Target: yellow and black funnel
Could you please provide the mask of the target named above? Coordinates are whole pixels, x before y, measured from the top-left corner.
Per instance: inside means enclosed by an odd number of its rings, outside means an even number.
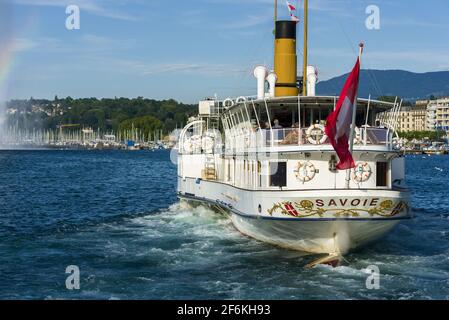
[[[275,97],[293,96],[297,96],[299,91],[297,85],[297,66],[296,43],[296,21],[276,21],[275,43],[274,66],[275,72],[278,79],[276,84]]]

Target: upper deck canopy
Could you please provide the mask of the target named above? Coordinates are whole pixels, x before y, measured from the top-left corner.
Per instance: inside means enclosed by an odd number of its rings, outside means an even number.
[[[293,96],[291,97],[282,97],[261,99],[257,99],[253,97],[247,97],[246,101],[237,99],[236,103],[228,108],[224,108],[227,112],[231,111],[235,108],[238,108],[247,104],[264,104],[265,102],[270,106],[277,107],[275,106],[296,107],[300,104],[304,108],[321,108],[326,109],[337,104],[339,97],[333,96]],[[386,111],[394,107],[394,103],[387,102],[376,100],[359,98],[357,101],[357,109],[366,109],[369,104],[370,109],[377,110],[380,112]]]
[[[296,127],[307,128],[312,125],[319,124],[325,125],[326,120],[329,115],[336,107],[339,97],[331,96],[293,96],[291,97],[285,97],[258,99],[251,97],[247,98],[241,97],[235,100],[228,99],[221,103],[221,117],[225,119],[230,119],[230,127],[236,126],[243,122],[247,122],[251,123],[253,127],[258,127],[262,129],[272,128],[273,126],[287,128]],[[364,125],[372,126],[376,126],[376,122],[377,114],[391,109],[396,105],[392,103],[368,99],[357,99],[356,125],[360,127]]]

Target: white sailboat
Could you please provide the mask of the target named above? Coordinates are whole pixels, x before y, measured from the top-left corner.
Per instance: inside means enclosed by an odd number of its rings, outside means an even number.
[[[357,99],[351,143],[356,168],[341,171],[336,169],[338,158],[325,133],[325,121],[337,106],[339,97],[315,95],[316,69],[307,65],[307,1],[305,1],[303,87],[299,88],[297,79],[296,44],[296,21],[276,21],[274,71],[258,66],[253,73],[257,79],[257,97],[229,98],[223,101],[207,99],[199,103],[199,113],[181,132],[178,145],[178,195],[180,199],[207,204],[229,215],[234,225],[241,233],[262,241],[286,248],[313,253],[325,253],[338,258],[354,249],[375,241],[388,233],[401,221],[412,218],[408,203],[408,191],[405,185],[405,158],[394,146],[395,128],[393,121],[376,121],[379,113],[398,109],[398,105],[369,99]]]

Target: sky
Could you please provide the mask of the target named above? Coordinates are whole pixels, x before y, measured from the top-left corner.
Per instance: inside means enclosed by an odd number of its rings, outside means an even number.
[[[273,0],[28,0],[0,0],[0,100],[35,98],[71,97],[75,98],[92,97],[143,97],[155,99],[174,99],[186,103],[193,103],[205,97],[216,95],[221,98],[255,94],[256,83],[251,71],[259,64],[272,68],[273,52]],[[309,0],[309,63],[318,67],[320,81],[349,72],[356,61],[358,43],[363,41],[366,46],[361,67],[372,69],[397,69],[420,72],[449,70],[449,2],[445,0],[411,1],[400,0]],[[66,29],[66,8],[69,4],[80,7],[80,30]],[[365,12],[369,5],[376,5],[380,11],[380,30],[369,30],[364,23],[369,15]],[[279,0],[279,19],[290,19],[285,1]],[[298,62],[302,62],[302,25],[298,24]],[[292,0],[290,2],[302,8],[302,1]],[[298,15],[302,21],[302,9]]]

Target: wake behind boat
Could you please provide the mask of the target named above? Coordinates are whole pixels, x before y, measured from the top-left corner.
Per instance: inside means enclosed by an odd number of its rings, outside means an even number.
[[[274,67],[273,72],[259,65],[253,73],[257,79],[257,96],[223,100],[209,99],[199,102],[199,113],[182,131],[179,138],[178,177],[178,196],[184,200],[207,204],[229,215],[236,228],[244,234],[259,240],[286,248],[313,253],[327,253],[333,256],[341,256],[356,248],[378,240],[389,232],[402,220],[411,218],[408,202],[408,191],[405,187],[405,160],[402,153],[395,147],[395,121],[401,105],[367,99],[357,99],[358,73],[360,69],[360,57],[343,90],[341,97],[316,96],[317,69],[307,64],[307,10],[305,10],[305,39],[302,87],[297,75],[296,38],[297,21],[276,21]],[[389,119],[380,116],[391,110]]]

